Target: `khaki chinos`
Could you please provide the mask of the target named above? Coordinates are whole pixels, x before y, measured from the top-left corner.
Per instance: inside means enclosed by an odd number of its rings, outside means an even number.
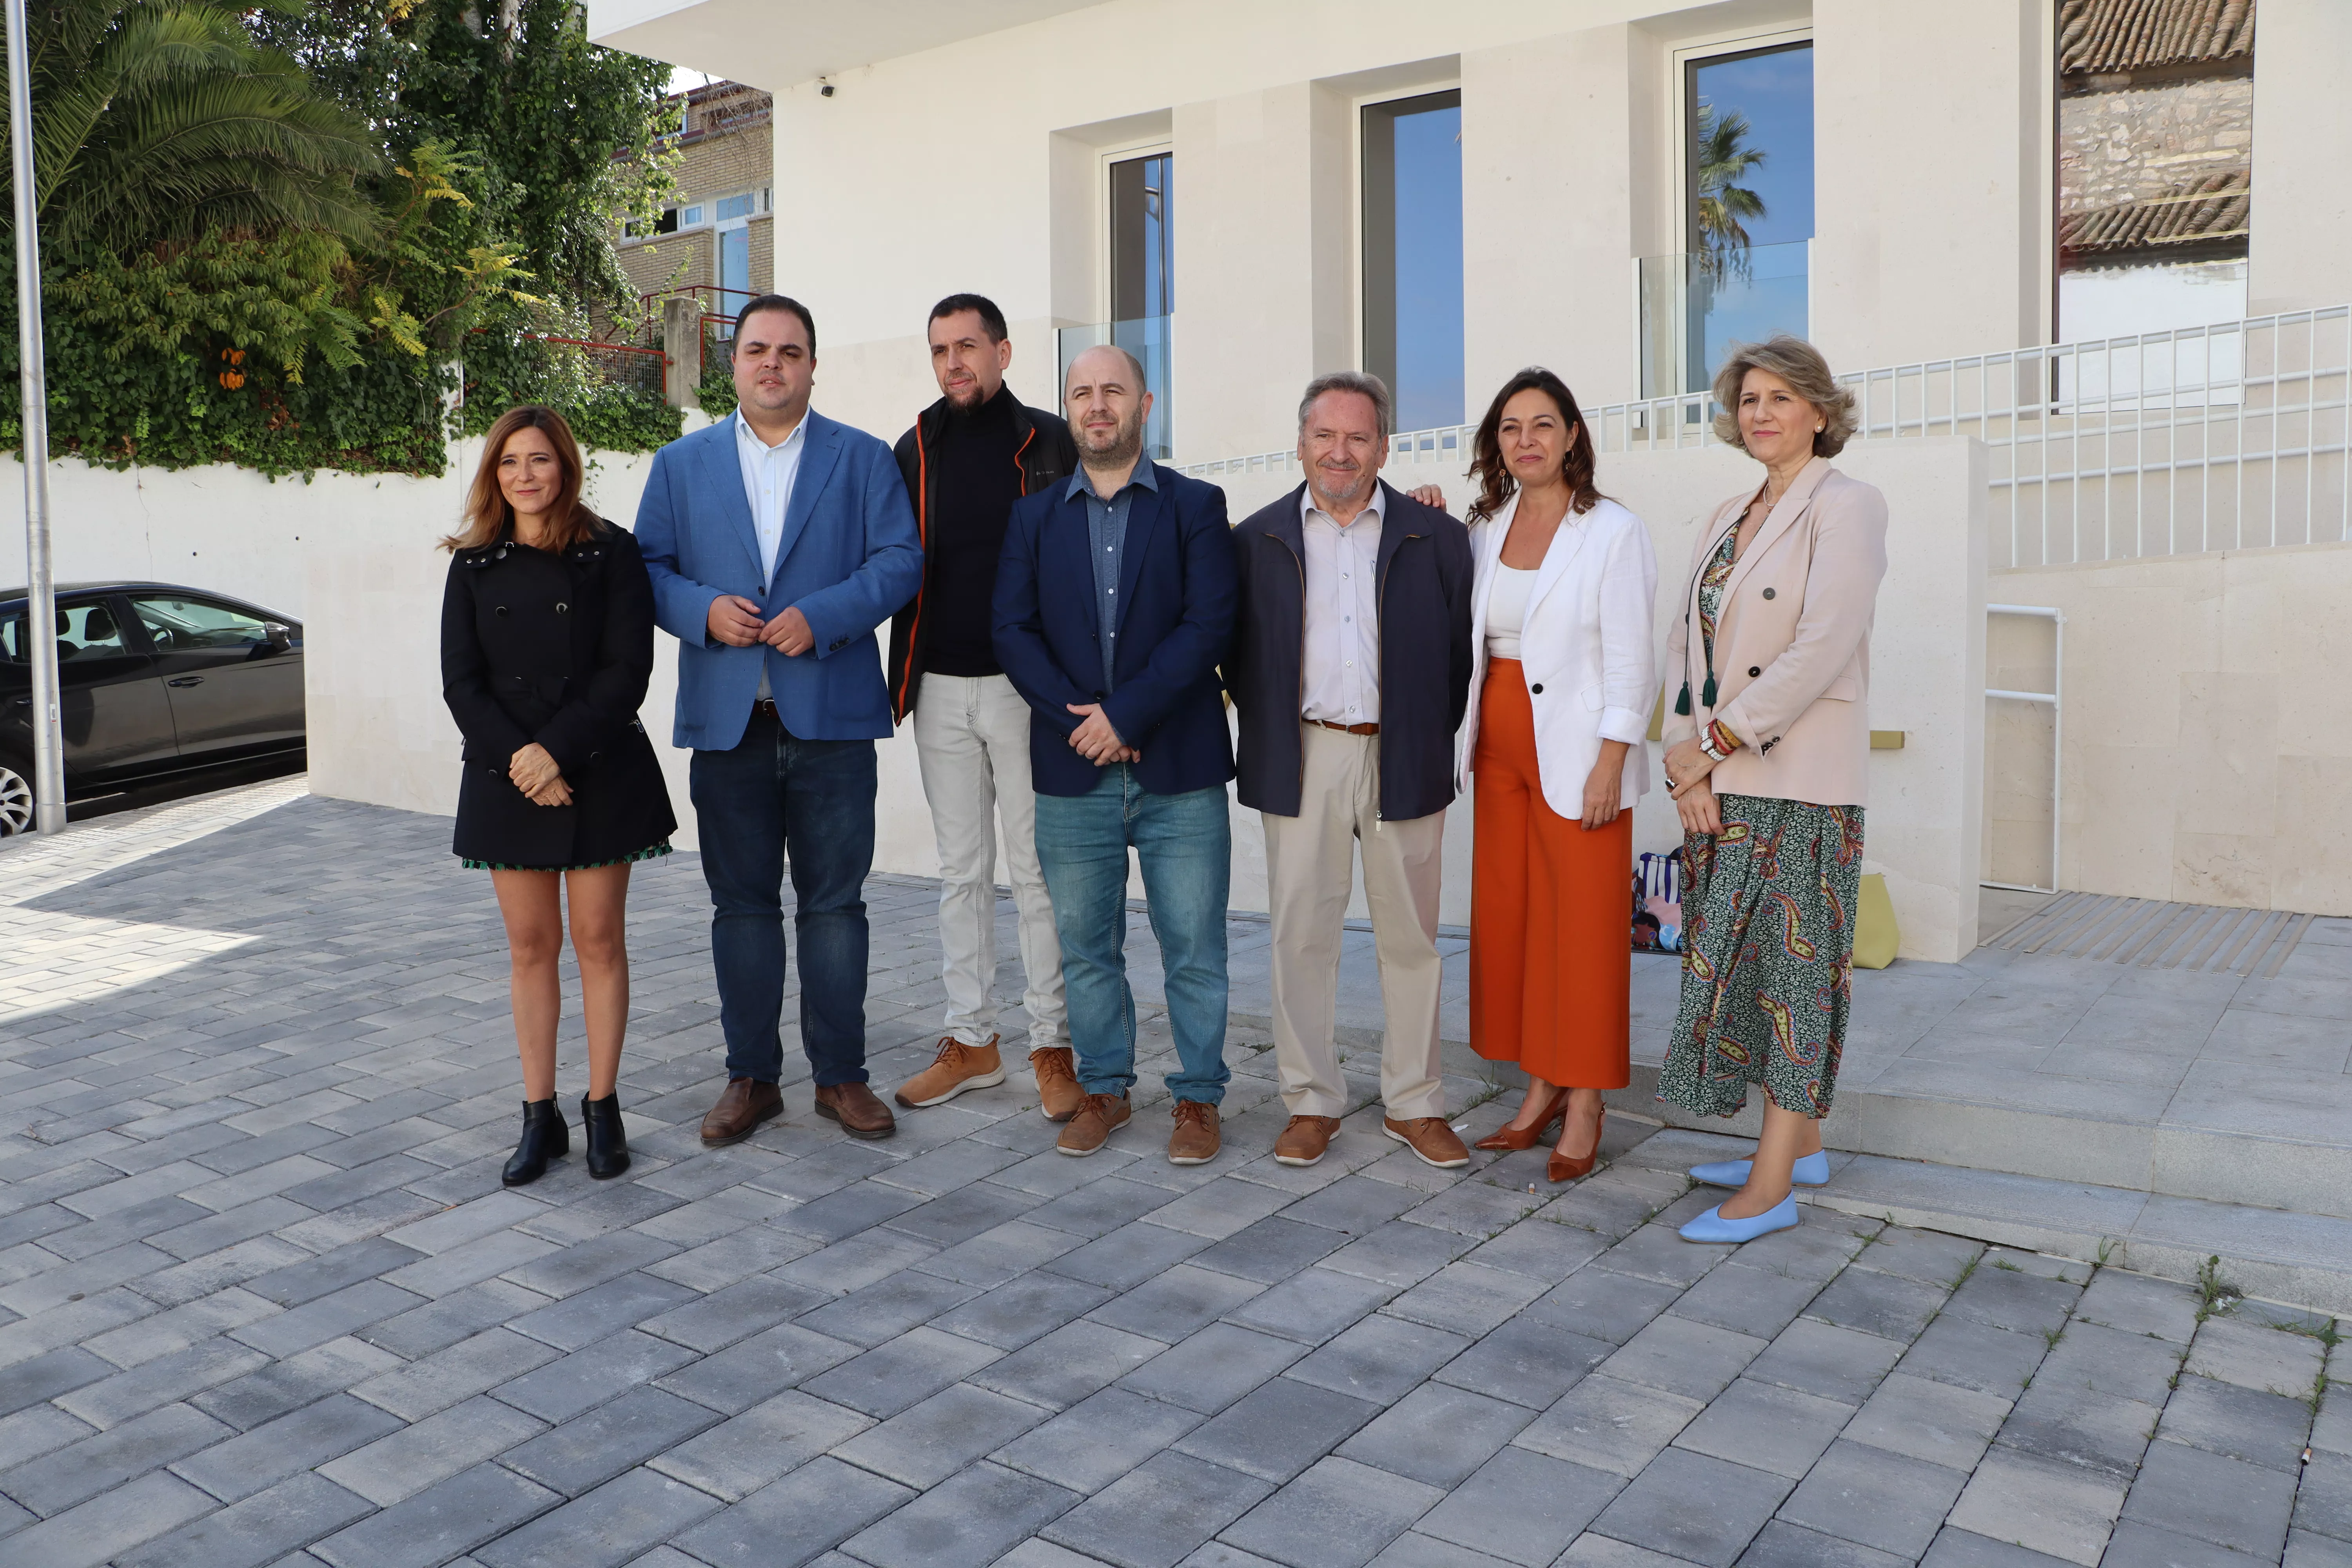
[[[1379,819],[1380,740],[1302,721],[1303,772],[1300,815],[1292,817],[1263,813],[1271,916],[1273,1017],[1276,1059],[1283,1097],[1289,1114],[1340,1117],[1349,1100],[1335,1044],[1336,1005],[1345,917],[1360,845],[1387,1026],[1381,1058],[1381,1098],[1392,1120],[1443,1115],[1439,1035],[1442,960],[1436,947],[1444,812],[1388,823]]]

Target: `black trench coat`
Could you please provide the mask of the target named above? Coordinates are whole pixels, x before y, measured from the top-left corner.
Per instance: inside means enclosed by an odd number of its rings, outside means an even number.
[[[650,581],[633,534],[602,522],[593,534],[556,555],[507,540],[455,554],[449,568],[442,623],[443,695],[466,741],[454,848],[463,858],[520,868],[553,869],[614,861],[665,841],[677,826],[656,756],[637,718],[653,667],[654,608]],[[568,807],[532,804],[507,776],[512,754],[535,741],[555,759],[574,797]]]

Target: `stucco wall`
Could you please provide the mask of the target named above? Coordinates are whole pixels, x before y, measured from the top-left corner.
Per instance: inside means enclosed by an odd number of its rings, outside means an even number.
[[[2326,544],[1994,574],[1990,589],[1995,601],[2054,606],[2066,614],[2063,845],[2060,886],[2144,898],[2352,915],[2352,826],[2342,807],[2344,782],[2352,776],[2352,735],[2319,718],[2311,700],[2352,658],[2352,545]],[[1989,873],[2003,881],[2038,881],[2047,864],[2050,783],[2047,715],[2000,703],[1993,714],[1987,831]],[[2018,621],[1995,626],[1988,683],[2011,689],[2050,689],[2049,629]]]

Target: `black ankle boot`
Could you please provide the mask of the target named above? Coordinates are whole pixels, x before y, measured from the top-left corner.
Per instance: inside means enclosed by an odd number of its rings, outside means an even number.
[[[522,1132],[515,1152],[502,1171],[502,1184],[510,1186],[530,1184],[542,1176],[550,1161],[569,1152],[568,1129],[554,1098],[524,1103]]]
[[[586,1148],[586,1163],[590,1175],[597,1180],[615,1177],[627,1170],[631,1164],[616,1091],[600,1100],[583,1096],[581,1103]]]

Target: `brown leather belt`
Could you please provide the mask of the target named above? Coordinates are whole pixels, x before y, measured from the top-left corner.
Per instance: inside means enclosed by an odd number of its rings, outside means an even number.
[[[1377,722],[1348,725],[1324,720],[1307,720],[1307,721],[1327,729],[1355,736],[1378,736],[1381,727]]]

